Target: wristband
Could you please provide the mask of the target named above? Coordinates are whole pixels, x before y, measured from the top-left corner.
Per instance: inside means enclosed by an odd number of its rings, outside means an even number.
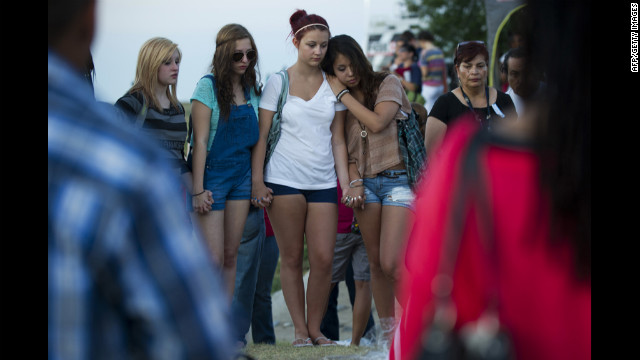
[[[192,197],[198,196],[204,193],[205,193],[206,190],[203,190],[203,191],[197,194],[192,195]]]
[[[348,88],[346,88],[342,90],[336,97],[339,102],[341,102],[341,98],[344,94],[349,93],[349,92]]]
[[[354,180],[349,183],[349,187],[352,188],[359,187],[363,186],[363,184],[355,186],[353,185],[354,183],[360,181],[358,182],[363,182],[363,179],[356,179]]]

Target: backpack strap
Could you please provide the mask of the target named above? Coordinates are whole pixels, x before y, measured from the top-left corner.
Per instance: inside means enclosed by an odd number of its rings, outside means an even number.
[[[135,124],[135,128],[137,129],[141,128],[144,122],[147,113],[148,107],[144,94],[141,94],[142,98],[142,103],[143,105],[140,111],[137,116]]]
[[[289,82],[288,73],[286,69],[284,69],[276,73],[282,77],[282,85],[281,90],[279,96],[276,112],[273,117],[270,129],[267,138],[266,151],[265,156],[264,167],[267,164],[276,146],[280,136],[280,123],[282,115],[282,111],[287,97],[289,86]]]
[[[187,135],[186,142],[190,144],[193,132],[192,120],[192,116],[190,112],[188,123],[188,131]],[[208,78],[211,80],[214,91],[214,100],[217,96],[216,92],[215,79],[212,74],[208,74],[204,76],[200,79]],[[186,153],[185,156],[186,158]]]
[[[283,108],[286,101],[287,96],[289,87],[289,82],[288,73],[286,69],[279,71],[278,74],[282,75],[283,81],[283,85],[282,83],[281,91],[279,97],[277,112],[281,113]]]

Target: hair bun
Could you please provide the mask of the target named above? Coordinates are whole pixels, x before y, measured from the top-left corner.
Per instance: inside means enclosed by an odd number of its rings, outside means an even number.
[[[300,27],[299,22],[300,20],[308,15],[306,11],[301,9],[299,9],[291,15],[290,20],[290,24],[294,32]]]

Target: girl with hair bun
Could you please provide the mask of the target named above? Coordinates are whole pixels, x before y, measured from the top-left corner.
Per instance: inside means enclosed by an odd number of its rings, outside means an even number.
[[[283,84],[283,77],[276,75],[270,77],[266,83],[259,107],[259,138],[252,155],[252,203],[266,208],[272,225],[281,255],[280,277],[284,297],[294,325],[294,347],[317,345],[326,346],[336,344],[321,333],[320,326],[327,303],[331,284],[332,262],[336,237],[338,212],[337,201],[337,180],[343,189],[349,188],[344,137],[345,108],[335,97],[319,65],[325,56],[330,36],[329,27],[325,19],[318,15],[298,9],[290,18],[292,42],[298,51],[297,63],[285,70],[289,85],[280,123],[280,137],[270,158],[265,165],[267,139]],[[307,314],[305,318],[305,298],[302,268],[303,249],[306,238],[310,269],[306,297]]]

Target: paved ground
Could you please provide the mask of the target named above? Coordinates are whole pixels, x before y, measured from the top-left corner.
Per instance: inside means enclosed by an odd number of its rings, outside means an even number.
[[[287,309],[283,296],[282,291],[277,291],[272,296],[272,307],[274,326],[276,337],[276,341],[281,341],[292,342],[294,339],[294,331],[291,318]],[[351,339],[352,323],[352,315],[351,306],[349,300],[348,291],[344,281],[339,283],[338,314],[340,325],[340,340],[346,340]],[[373,316],[377,326],[378,318],[374,304],[372,303]],[[252,342],[250,330],[247,336],[247,340],[250,344]],[[307,284],[308,272],[304,277],[305,289]]]

